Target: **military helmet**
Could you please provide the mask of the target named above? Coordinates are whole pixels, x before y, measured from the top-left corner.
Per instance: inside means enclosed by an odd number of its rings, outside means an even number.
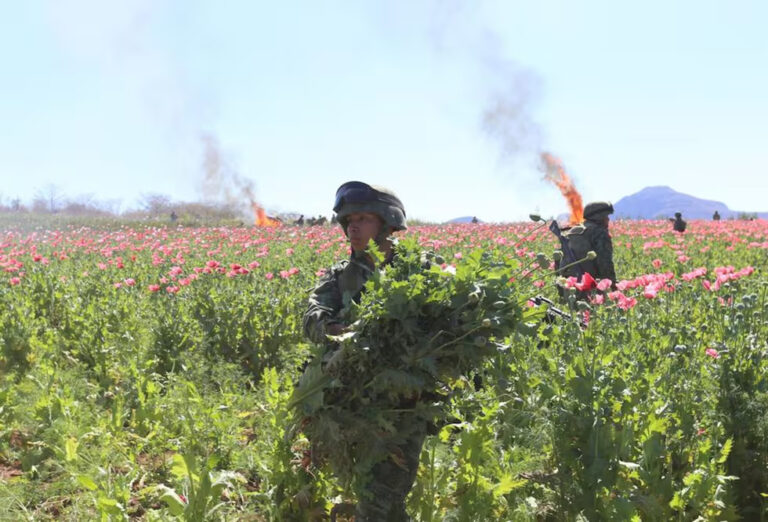
[[[681,212],[677,212],[674,214],[677,219],[678,217],[678,219],[682,217],[682,216]]]
[[[403,204],[393,192],[383,187],[373,186],[357,181],[351,181],[341,185],[337,190],[333,210],[336,214],[338,220],[346,233],[348,221],[346,217],[353,213],[370,213],[378,215],[384,222],[387,227],[391,227],[395,230],[406,230],[406,214]]]
[[[614,210],[613,205],[609,202],[599,201],[601,202],[589,202],[584,208],[583,215],[585,219],[596,221],[608,216],[608,215],[613,214]]]

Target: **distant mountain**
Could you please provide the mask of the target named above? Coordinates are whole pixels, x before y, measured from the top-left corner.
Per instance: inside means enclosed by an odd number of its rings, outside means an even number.
[[[678,192],[667,186],[647,187],[636,193],[622,198],[614,204],[614,218],[647,219],[653,219],[673,217],[676,212],[681,212],[684,219],[711,219],[714,212],[718,211],[722,219],[734,218],[746,214],[756,214],[758,218],[768,219],[768,212],[751,212],[731,210],[722,202],[702,199]]]
[[[474,217],[476,216],[465,216],[461,217],[458,217],[450,220],[445,223],[452,224],[456,224],[471,223]],[[483,221],[478,219],[478,223],[483,223]]]

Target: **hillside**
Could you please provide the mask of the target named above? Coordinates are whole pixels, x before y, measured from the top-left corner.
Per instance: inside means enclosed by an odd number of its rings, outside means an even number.
[[[666,186],[647,187],[636,193],[622,198],[614,204],[615,211],[614,218],[651,219],[671,217],[677,212],[682,212],[684,219],[711,219],[714,212],[718,211],[722,219],[734,218],[746,214],[755,214],[761,218],[768,218],[768,212],[760,212],[737,210],[732,210],[724,203],[717,201],[701,199],[690,195],[678,192]]]

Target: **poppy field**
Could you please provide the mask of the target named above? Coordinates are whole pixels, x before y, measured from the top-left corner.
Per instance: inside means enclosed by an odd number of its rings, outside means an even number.
[[[26,229],[9,224],[0,233],[0,520],[326,520],[333,505],[354,501],[346,484],[313,459],[295,407],[300,370],[314,350],[302,332],[302,318],[312,286],[335,262],[348,256],[348,244],[339,227],[250,227],[88,226]],[[418,521],[541,520],[766,520],[768,512],[768,221],[692,221],[682,235],[662,221],[618,221],[610,224],[618,282],[561,280],[572,296],[559,297],[551,260],[557,241],[541,223],[414,226],[400,236],[417,248],[434,253],[432,268],[441,278],[474,278],[487,264],[520,308],[514,324],[504,320],[503,309],[494,310],[490,286],[477,283],[467,295],[479,326],[473,342],[487,351],[474,368],[452,377],[443,408],[447,413],[425,442],[417,481],[407,502]],[[550,299],[572,317],[543,321],[545,307],[528,300],[539,294]],[[577,289],[593,290],[588,301],[576,301]],[[411,294],[413,302],[429,304],[429,294]]]

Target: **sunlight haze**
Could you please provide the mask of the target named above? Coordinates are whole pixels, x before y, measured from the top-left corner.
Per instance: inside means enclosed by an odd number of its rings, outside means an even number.
[[[185,202],[215,197],[204,191],[205,139],[213,140],[233,179],[252,185],[255,199],[269,211],[330,215],[334,190],[351,178],[390,187],[402,198],[410,217],[436,222],[473,214],[485,221],[518,221],[532,212],[555,216],[568,210],[557,189],[543,181],[538,158],[544,150],[560,157],[585,200],[617,200],[648,186],[665,185],[693,196],[721,201],[732,209],[768,212],[768,148],[763,144],[768,128],[768,3],[756,1],[607,2],[523,1],[266,2],[34,1],[6,4],[0,34],[0,58],[4,64],[0,86],[0,198],[28,200],[52,184],[68,198],[89,194],[124,210],[135,207],[143,194],[159,193]]]

